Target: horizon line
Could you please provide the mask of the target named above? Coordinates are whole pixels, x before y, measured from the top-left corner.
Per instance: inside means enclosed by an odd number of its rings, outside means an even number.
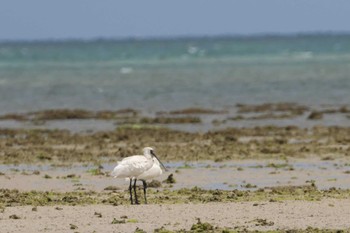
[[[109,41],[118,41],[122,42],[131,41],[160,41],[165,40],[169,41],[176,40],[201,39],[234,39],[249,39],[272,38],[287,38],[309,36],[350,36],[350,31],[309,31],[307,32],[292,32],[288,33],[284,32],[277,32],[255,33],[241,33],[233,34],[227,33],[212,35],[205,34],[199,35],[176,35],[170,36],[166,35],[146,36],[120,36],[122,37],[114,36],[99,36],[88,38],[71,37],[61,38],[53,38],[25,39],[0,39],[0,44],[21,43],[42,43],[49,42],[53,43],[74,42],[86,42]]]

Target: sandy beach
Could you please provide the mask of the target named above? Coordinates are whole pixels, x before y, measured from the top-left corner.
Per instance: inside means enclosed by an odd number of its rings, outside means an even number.
[[[348,199],[344,200],[326,199],[321,201],[310,202],[300,201],[287,201],[275,203],[263,202],[221,203],[199,204],[157,205],[137,206],[111,206],[103,205],[38,207],[34,212],[32,206],[14,207],[6,208],[5,212],[0,214],[0,226],[3,232],[67,232],[134,232],[138,228],[150,233],[157,229],[179,230],[181,229],[190,230],[192,226],[197,223],[199,218],[202,223],[206,222],[221,229],[242,230],[255,230],[264,231],[277,229],[282,230],[314,228],[329,229],[349,229],[350,203]],[[10,219],[12,215],[17,215],[21,219]],[[119,220],[119,223],[112,223],[114,219]]]

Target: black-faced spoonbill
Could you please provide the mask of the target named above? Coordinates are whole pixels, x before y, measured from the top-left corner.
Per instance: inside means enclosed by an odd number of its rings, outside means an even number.
[[[154,152],[153,148],[150,147],[146,147],[143,149],[144,155],[136,155],[125,158],[119,162],[112,172],[111,175],[117,178],[129,178],[130,182],[129,186],[130,200],[132,205],[133,203],[132,192],[132,188],[134,188],[135,200],[135,204],[139,204],[137,199],[136,188],[136,182],[139,176],[148,170],[151,169],[154,163],[154,158],[159,161],[164,168],[164,166],[157,157]],[[131,184],[134,179],[134,185]]]

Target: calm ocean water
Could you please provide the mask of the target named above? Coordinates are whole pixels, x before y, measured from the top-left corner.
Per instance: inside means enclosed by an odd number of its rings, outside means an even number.
[[[107,40],[89,41],[33,42],[0,42],[0,113],[32,111],[41,109],[62,108],[117,109],[129,107],[151,111],[175,109],[190,107],[223,108],[240,103],[291,102],[310,104],[350,104],[350,35],[309,35],[307,36],[271,37],[216,38],[157,40],[136,40],[114,41]]]

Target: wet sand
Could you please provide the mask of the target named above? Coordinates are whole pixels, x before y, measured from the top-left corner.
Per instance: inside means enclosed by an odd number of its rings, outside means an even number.
[[[197,187],[208,190],[209,189],[230,190],[234,189],[243,190],[255,190],[259,188],[282,186],[299,186],[314,183],[318,189],[340,188],[345,189],[350,189],[350,159],[346,158],[327,161],[316,159],[296,159],[287,161],[281,160],[244,160],[228,161],[217,163],[211,161],[191,162],[172,162],[164,163],[169,170],[156,179],[161,182],[165,180],[171,173],[177,182],[170,185],[163,184],[163,188],[177,189]],[[29,191],[33,190],[67,192],[78,190],[84,190],[100,192],[109,186],[115,186],[120,190],[126,190],[129,183],[122,179],[115,179],[109,175],[116,163],[109,163],[100,165],[102,168],[98,169],[96,165],[75,164],[71,166],[62,167],[58,167],[47,165],[4,165],[0,166],[0,171],[2,174],[0,177],[1,187],[7,189],[17,189],[20,191]]]

